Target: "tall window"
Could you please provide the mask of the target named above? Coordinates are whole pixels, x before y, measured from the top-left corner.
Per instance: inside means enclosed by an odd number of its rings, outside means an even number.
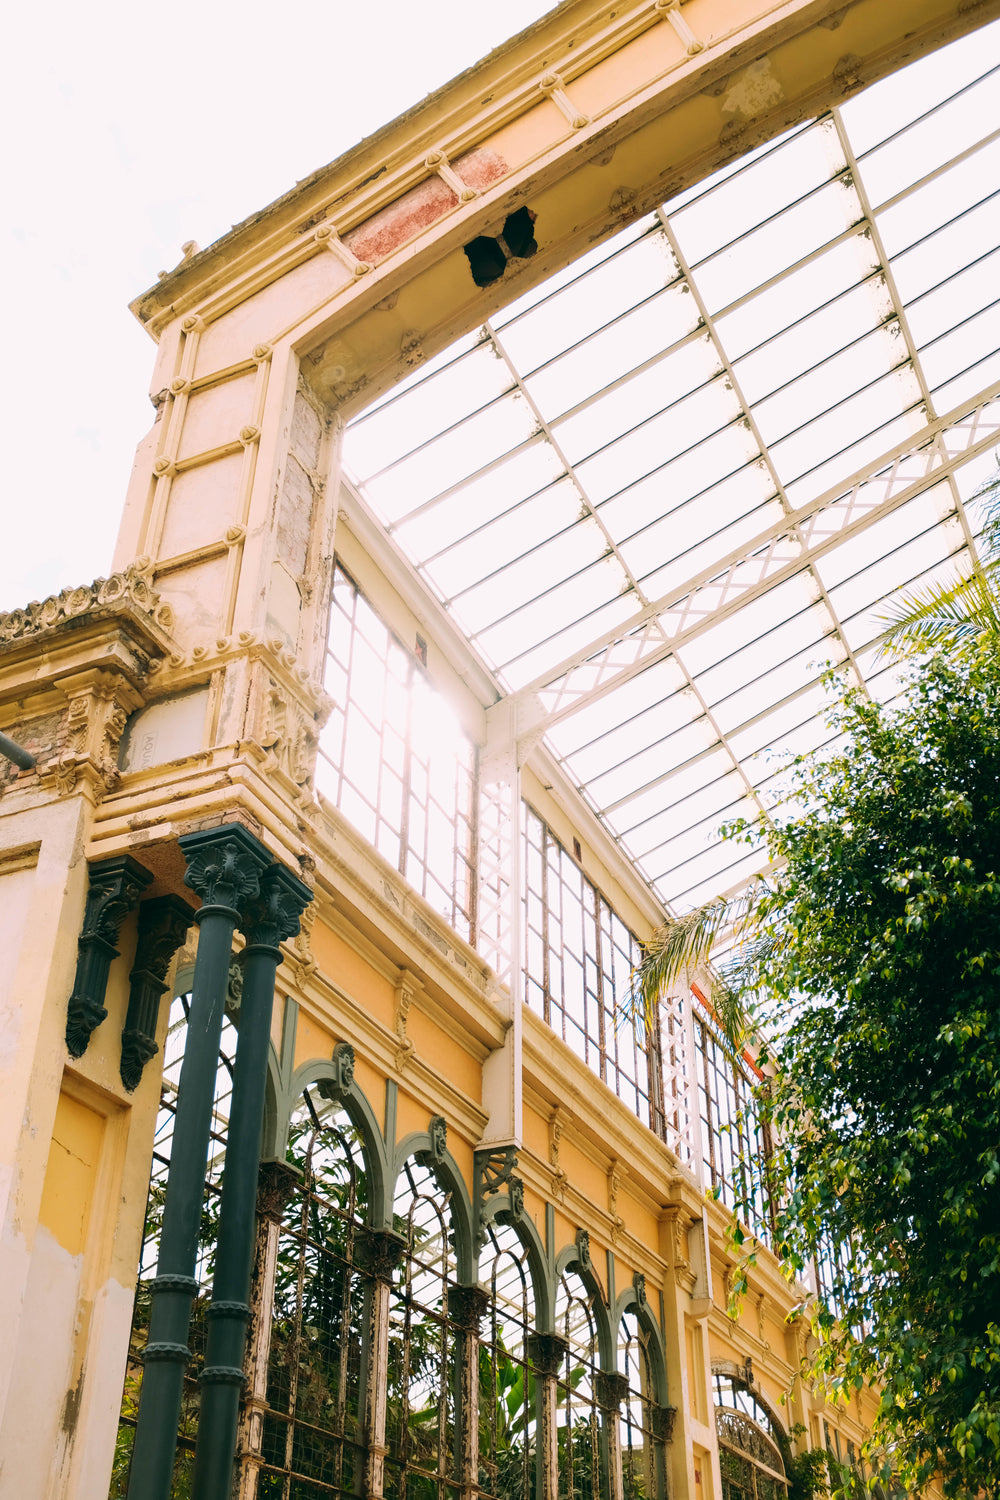
[[[767,1205],[759,1171],[750,1169],[750,1163],[763,1163],[766,1158],[766,1142],[754,1096],[749,1067],[735,1057],[704,1011],[695,1010],[694,1031],[704,1177],[727,1207],[745,1217],[756,1234],[766,1240],[769,1234]]]
[[[787,1485],[780,1443],[782,1435],[767,1410],[740,1379],[718,1372],[714,1377],[716,1429],[718,1437],[723,1500],[785,1500]]]
[[[659,1093],[659,1039],[646,1037],[643,1027],[621,1022],[620,1007],[640,952],[637,940],[536,813],[526,805],[524,880],[526,932],[525,955],[525,1000],[619,1096],[637,1116],[663,1136],[663,1114]]]
[[[406,650],[384,624],[340,565],[335,570],[325,684],[336,705],[321,738],[316,784],[360,832],[463,937],[474,942],[474,843],[473,820],[476,761],[475,748],[433,686],[415,652]]]

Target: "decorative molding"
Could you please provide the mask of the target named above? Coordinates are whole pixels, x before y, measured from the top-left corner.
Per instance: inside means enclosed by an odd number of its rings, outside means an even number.
[[[608,1189],[608,1211],[611,1221],[611,1238],[613,1243],[617,1243],[624,1225],[624,1220],[618,1211],[619,1197],[623,1181],[627,1175],[627,1169],[618,1160],[613,1160],[610,1166],[607,1179]]]
[[[558,1376],[562,1363],[570,1349],[568,1341],[556,1334],[535,1332],[529,1334],[526,1340],[526,1347],[530,1365],[539,1376],[552,1378]]]
[[[428,1149],[417,1153],[417,1160],[422,1164],[433,1169],[442,1163],[447,1149],[447,1123],[444,1115],[434,1115],[430,1120],[428,1126],[429,1145]]]
[[[517,1146],[512,1145],[476,1150],[474,1156],[473,1218],[477,1249],[481,1249],[485,1236],[486,1211],[489,1199],[505,1188],[510,1191],[517,1162]],[[521,1207],[523,1211],[523,1185],[521,1191]]]
[[[704,50],[704,43],[700,41],[681,12],[681,0],[654,0],[654,11],[669,22],[688,56],[695,56]]]
[[[462,180],[450,164],[444,150],[432,150],[425,158],[425,166],[431,173],[436,173],[462,204],[469,203],[479,196],[477,190]]]
[[[581,1228],[577,1228],[575,1236],[575,1241],[577,1256],[577,1263],[581,1269],[589,1272],[592,1268],[592,1263],[589,1232]]]
[[[595,1394],[598,1405],[606,1412],[617,1414],[621,1403],[626,1399],[629,1392],[628,1377],[623,1373],[598,1369],[595,1373]]]
[[[351,1091],[354,1083],[355,1061],[355,1052],[353,1046],[345,1041],[340,1041],[334,1047],[332,1057],[334,1068],[333,1075],[319,1080],[316,1086],[319,1093],[325,1100],[337,1104],[341,1104]]]
[[[121,1036],[120,1076],[127,1091],[131,1093],[139,1085],[145,1065],[157,1053],[156,1032],[160,1000],[167,987],[165,980],[171,962],[194,920],[194,909],[187,903],[172,894],[141,903],[135,960],[130,976],[130,991],[127,1014]]]
[[[395,992],[394,1017],[394,1031],[398,1040],[394,1056],[395,1070],[402,1074],[409,1062],[415,1058],[415,1045],[407,1033],[407,1022],[413,999],[419,987],[419,981],[405,968],[401,973]]]
[[[564,1201],[569,1176],[560,1163],[560,1150],[567,1116],[558,1104],[549,1118],[549,1162],[553,1172],[552,1192],[560,1202]]]
[[[641,1309],[646,1309],[648,1305],[646,1287],[646,1279],[644,1274],[639,1272],[635,1272],[632,1279],[632,1283],[637,1305]]]
[[[104,1002],[111,961],[119,955],[116,945],[121,923],[137,902],[140,894],[153,880],[152,874],[128,855],[121,855],[89,865],[89,885],[83,922],[78,942],[78,959],[74,986],[68,1004],[66,1043],[71,1057],[80,1058],[86,1050],[92,1033],[107,1015]]]
[[[569,99],[561,76],[554,72],[546,72],[539,80],[539,88],[557,107],[571,127],[576,130],[585,128],[590,122],[590,116],[578,110]]]

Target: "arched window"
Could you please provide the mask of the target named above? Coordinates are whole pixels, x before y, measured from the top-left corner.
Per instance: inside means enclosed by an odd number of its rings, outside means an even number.
[[[481,1339],[479,1359],[479,1493],[500,1500],[534,1500],[537,1490],[536,1467],[536,1440],[537,1436],[536,1383],[528,1355],[529,1339],[535,1324],[534,1298],[526,1249],[510,1225],[489,1224],[480,1260],[480,1282],[490,1293]]]
[[[596,1394],[598,1363],[597,1331],[593,1305],[594,1295],[575,1271],[565,1271],[560,1279],[556,1307],[556,1333],[565,1345],[556,1382],[556,1415],[559,1500],[598,1500],[608,1487],[602,1484],[602,1438]]]
[[[655,1392],[649,1333],[642,1325],[635,1306],[624,1311],[619,1327],[618,1365],[627,1385],[621,1404],[620,1431],[624,1500],[647,1500],[660,1494],[660,1463],[654,1414]]]
[[[394,1206],[394,1228],[405,1244],[402,1259],[394,1275],[389,1310],[385,1494],[395,1500],[445,1500],[458,1482],[455,1435],[456,1341],[449,1295],[455,1283],[455,1262],[448,1194],[439,1186],[430,1168],[411,1157],[405,1164],[397,1185]]]
[[[364,1380],[362,1360],[371,1278],[359,1263],[368,1188],[360,1142],[347,1114],[308,1088],[291,1119],[287,1160],[299,1176],[286,1179],[290,1190],[272,1255],[263,1244],[259,1268],[267,1326],[259,1331],[266,1341],[266,1405],[260,1437],[258,1500],[289,1500],[290,1495],[353,1493],[363,1474]],[[313,1491],[301,1482],[315,1481],[323,1488]]]
[[[723,1500],[783,1500],[788,1491],[781,1445],[782,1434],[770,1413],[739,1376],[717,1371],[714,1376],[716,1426],[718,1437]]]

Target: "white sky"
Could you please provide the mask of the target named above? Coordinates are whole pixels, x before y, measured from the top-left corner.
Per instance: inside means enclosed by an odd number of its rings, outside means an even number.
[[[88,7],[57,0],[51,5],[17,5],[4,27],[6,63],[0,118],[6,156],[0,246],[7,351],[0,390],[0,437],[4,459],[0,541],[0,611],[107,573],[135,445],[152,420],[147,392],[155,346],[128,311],[127,303],[181,258],[181,243],[194,238],[202,247],[400,113],[551,8],[544,0],[508,0],[502,8],[449,0],[423,4],[293,0],[281,7],[254,0],[184,0],[158,6],[102,0]]]

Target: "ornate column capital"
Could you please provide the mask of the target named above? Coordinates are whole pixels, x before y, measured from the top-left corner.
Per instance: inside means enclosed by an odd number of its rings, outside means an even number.
[[[227,823],[214,828],[197,830],[179,836],[178,843],[188,865],[183,881],[201,898],[203,905],[194,920],[201,921],[207,909],[221,908],[233,914],[234,921],[239,922],[246,906],[258,896],[262,876],[272,862],[270,854],[253,835],[239,823]]]
[[[477,1285],[457,1285],[449,1288],[448,1296],[449,1308],[455,1326],[465,1332],[479,1335],[482,1320],[487,1313],[490,1305],[490,1295],[484,1286]]]
[[[245,900],[240,926],[250,947],[261,946],[276,949],[281,942],[299,933],[301,915],[314,897],[309,887],[282,864],[274,863],[261,875],[258,894]]]
[[[259,1165],[256,1210],[259,1218],[280,1225],[292,1196],[302,1183],[302,1172],[290,1162],[274,1158],[262,1161]]]
[[[568,1341],[556,1334],[532,1333],[527,1338],[527,1351],[530,1362],[536,1373],[541,1376],[554,1377],[558,1375],[562,1363],[570,1347]]]
[[[595,1394],[599,1405],[606,1411],[617,1411],[621,1402],[628,1396],[628,1377],[620,1372],[599,1370],[595,1374]]]

